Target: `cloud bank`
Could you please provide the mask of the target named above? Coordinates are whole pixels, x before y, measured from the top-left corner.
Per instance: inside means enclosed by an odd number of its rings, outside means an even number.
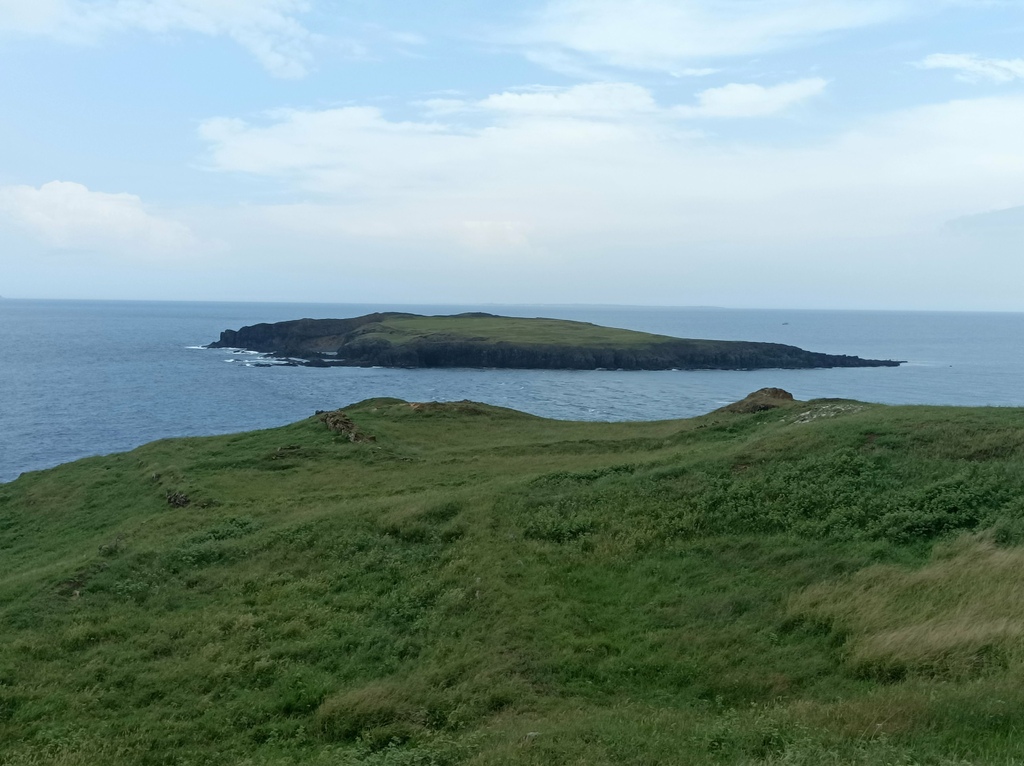
[[[0,214],[31,234],[45,245],[60,249],[111,252],[140,256],[180,254],[199,247],[201,243],[184,224],[157,216],[147,211],[139,197],[128,194],[114,194],[92,191],[82,184],[54,180],[39,187],[23,186],[0,187]]]
[[[49,37],[68,42],[95,43],[109,35],[139,31],[158,34],[183,32],[229,38],[253,55],[267,71],[278,77],[293,78],[305,76],[311,64],[311,47],[314,37],[296,18],[310,8],[307,0],[0,0],[0,32]]]
[[[823,78],[810,78],[773,86],[763,86],[756,84],[732,84],[703,91],[697,95],[699,105],[675,107],[675,111],[679,116],[696,118],[761,117],[779,113],[803,101],[823,93],[828,83]]]
[[[1024,59],[989,59],[967,54],[932,54],[917,64],[924,69],[946,69],[956,71],[958,79],[970,82],[986,80],[998,83],[1005,83],[1024,78]]]
[[[908,11],[908,2],[872,0],[552,0],[518,36],[517,42],[532,52],[534,60],[568,63],[571,59],[628,68],[676,72],[688,69],[686,62],[765,53],[787,47],[811,43],[830,33],[878,24],[901,16]]]
[[[398,122],[372,106],[276,112],[257,122],[218,118],[202,124],[211,169],[271,178],[311,201],[259,212],[262,217],[309,232],[407,243],[415,250],[428,241],[474,248],[474,243],[548,253],[554,258],[584,258],[589,243],[640,243],[651,249],[731,242],[755,252],[764,246],[806,246],[829,241],[911,236],[939,232],[949,218],[1024,202],[1024,137],[1024,96],[978,99],[912,108],[865,120],[840,135],[800,145],[713,140],[693,130],[676,108],[659,106],[653,94],[640,87],[598,83],[567,89],[495,94],[458,109],[473,109],[471,124],[462,122],[463,110]],[[698,116],[759,116],[820,93],[825,82],[808,80],[773,88],[727,86],[701,95]]]

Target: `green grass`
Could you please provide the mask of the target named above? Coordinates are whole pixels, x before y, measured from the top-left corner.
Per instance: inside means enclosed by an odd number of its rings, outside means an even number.
[[[490,343],[504,342],[513,344],[574,346],[594,348],[645,348],[655,344],[679,340],[672,337],[622,329],[605,327],[589,323],[555,319],[490,316],[396,316],[368,327],[362,337],[369,340],[380,339],[399,346],[424,339],[469,340],[485,340]]]
[[[84,764],[1024,764],[1024,507],[1024,410],[895,407],[831,401],[800,403],[752,415],[715,413],[693,420],[613,424],[556,422],[474,403],[416,405],[382,398],[346,408],[359,431],[376,439],[355,444],[314,418],[279,429],[220,437],[161,441],[121,455],[87,459],[0,485],[0,765]]]

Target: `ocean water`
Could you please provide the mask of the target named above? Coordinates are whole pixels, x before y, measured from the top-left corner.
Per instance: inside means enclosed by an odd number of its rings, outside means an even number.
[[[85,456],[126,450],[159,438],[224,433],[277,426],[370,397],[391,396],[413,401],[472,399],[566,420],[647,420],[688,417],[707,412],[765,386],[784,387],[800,399],[840,397],[895,404],[1024,406],[1024,314],[749,310],[580,306],[413,306],[0,300],[0,482]],[[251,355],[198,348],[218,338],[221,329],[288,319],[355,316],[376,310],[446,313],[480,310],[509,315],[557,317],[684,337],[781,342],[815,351],[908,361],[899,368],[809,370],[619,372],[613,371],[407,370],[349,368],[253,367]]]

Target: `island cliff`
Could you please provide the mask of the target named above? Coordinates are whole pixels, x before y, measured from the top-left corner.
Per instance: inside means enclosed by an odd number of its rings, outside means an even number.
[[[599,326],[589,323],[555,319],[503,317],[484,313],[432,316],[390,312],[345,319],[303,319],[274,323],[265,323],[224,331],[209,348],[239,348],[261,352],[309,366],[456,367],[534,369],[622,369],[626,370],[802,368],[899,366],[900,362],[812,352],[784,344],[756,342],[686,339]]]

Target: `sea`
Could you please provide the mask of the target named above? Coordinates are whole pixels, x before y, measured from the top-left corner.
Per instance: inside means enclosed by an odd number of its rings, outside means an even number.
[[[612,421],[673,419],[701,415],[767,386],[783,387],[799,399],[840,397],[880,403],[1024,407],[1024,314],[688,308],[569,305],[400,305],[0,300],[0,482],[86,456],[124,451],[161,438],[219,434],[278,426],[371,397],[396,397],[410,401],[475,400],[561,420]],[[787,343],[812,351],[906,361],[897,368],[728,371],[553,371],[470,369],[315,368],[254,365],[260,357],[227,349],[204,349],[224,330],[257,323],[302,318],[351,317],[384,309],[437,315],[479,310],[513,316],[561,318],[682,337]]]

